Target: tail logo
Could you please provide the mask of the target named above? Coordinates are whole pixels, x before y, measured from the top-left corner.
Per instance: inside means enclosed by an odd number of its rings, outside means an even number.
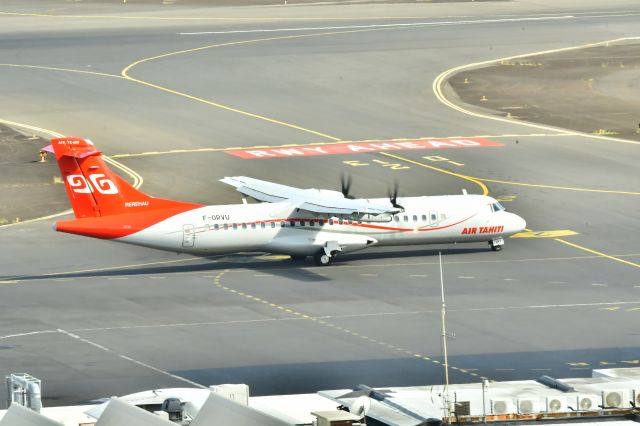
[[[115,194],[119,193],[118,189],[112,180],[108,179],[104,174],[92,174],[88,176],[91,183],[82,175],[68,175],[66,179],[73,192],[78,193],[93,193],[94,189],[98,192],[105,195]]]

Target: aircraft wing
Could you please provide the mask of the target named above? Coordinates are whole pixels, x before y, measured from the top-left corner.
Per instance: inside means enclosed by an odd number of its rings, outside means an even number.
[[[400,210],[389,205],[372,203],[365,199],[347,199],[338,191],[312,189],[302,189],[242,176],[224,178],[219,181],[235,187],[241,193],[263,202],[278,202],[287,201],[299,208],[315,213],[348,215],[356,213],[376,215],[386,213],[394,213]]]

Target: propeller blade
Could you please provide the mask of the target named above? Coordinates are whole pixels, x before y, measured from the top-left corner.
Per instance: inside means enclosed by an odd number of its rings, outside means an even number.
[[[397,204],[397,200],[399,192],[399,184],[397,180],[395,180],[393,185],[394,186],[389,188],[388,194],[390,202],[394,208],[396,208],[400,209],[404,211],[404,209],[401,205]]]
[[[350,190],[352,182],[351,175],[347,173],[343,172],[340,179],[341,185],[341,191],[344,197],[348,199],[354,199],[353,195],[350,194]]]

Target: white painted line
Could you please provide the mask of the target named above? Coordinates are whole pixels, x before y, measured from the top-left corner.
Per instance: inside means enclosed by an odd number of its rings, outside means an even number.
[[[608,284],[598,283],[593,283],[590,285],[594,286],[599,287],[608,287]]]
[[[55,333],[58,331],[54,330],[43,330],[39,331],[35,331],[22,333],[0,336],[0,340],[21,337],[36,335],[51,333]]]
[[[256,323],[264,323],[281,321],[302,320],[304,318],[294,317],[286,317],[284,318],[270,318],[264,319],[242,320],[211,322],[185,323],[152,324],[148,325],[115,326],[113,327],[88,328],[76,329],[70,330],[73,332],[109,331],[116,330],[127,330],[142,329],[163,328],[182,327],[205,326],[211,326]]]
[[[550,281],[547,283],[554,284],[565,284],[565,282],[563,281]]]
[[[475,276],[459,276],[456,278],[461,279],[475,279]]]
[[[186,383],[199,388],[207,389],[207,387],[180,376],[168,372],[135,359],[123,354],[120,354],[104,346],[62,329],[57,329],[59,333],[63,334],[99,349],[105,352],[113,354],[118,357],[136,364],[145,368],[164,375]]]
[[[413,275],[409,275],[409,277],[424,278],[425,278],[429,276],[425,274],[411,274]]]
[[[499,23],[537,21],[560,20],[573,19],[577,17],[573,15],[562,15],[558,16],[514,18],[491,19],[448,21],[438,21],[388,24],[355,25],[339,26],[309,27],[282,28],[270,29],[231,30],[225,31],[182,32],[176,33],[179,35],[204,35],[248,33],[283,32],[313,31],[334,30],[369,29],[382,28],[396,28],[409,27],[432,26],[471,25],[476,24]]]
[[[505,278],[502,280],[507,281],[519,281],[519,279],[513,278]]]

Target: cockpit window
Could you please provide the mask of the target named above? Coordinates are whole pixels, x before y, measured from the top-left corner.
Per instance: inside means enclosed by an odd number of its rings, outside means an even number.
[[[507,210],[498,202],[491,204],[492,210],[494,212],[502,211]]]

